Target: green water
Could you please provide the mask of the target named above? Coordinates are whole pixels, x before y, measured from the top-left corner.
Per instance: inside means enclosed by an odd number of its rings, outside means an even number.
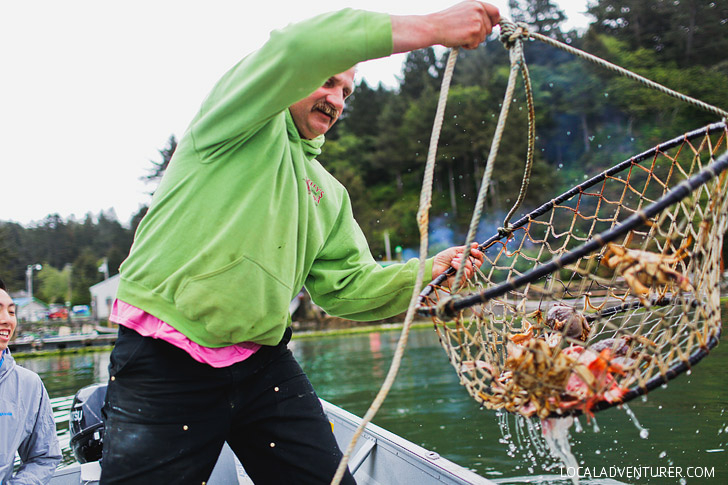
[[[721,344],[688,375],[679,376],[664,389],[656,389],[644,400],[639,398],[628,404],[641,424],[650,433],[645,440],[623,409],[611,409],[597,414],[598,433],[582,418],[583,432],[572,431],[572,449],[580,465],[596,472],[620,469],[624,475],[627,467],[665,467],[665,474],[680,469],[684,477],[689,466],[707,469],[715,478],[687,478],[686,483],[728,483],[728,391],[724,372],[728,364],[728,344],[725,337]],[[533,476],[560,476],[560,469],[554,460],[538,454],[538,448],[525,439],[504,440],[496,413],[479,407],[460,385],[432,330],[424,329],[411,334],[400,372],[389,395],[373,422],[488,478],[506,483],[522,480],[534,482]],[[360,416],[365,413],[386,376],[399,335],[396,331],[293,341],[292,348],[321,397]],[[106,381],[109,351],[26,359],[18,359],[20,363],[41,375],[52,397],[62,401],[84,385]],[[633,477],[619,479],[626,483],[680,483],[679,478]],[[507,417],[512,432],[519,431],[512,417]],[[64,447],[69,439],[61,428],[60,436]],[[572,483],[563,479],[553,483]]]

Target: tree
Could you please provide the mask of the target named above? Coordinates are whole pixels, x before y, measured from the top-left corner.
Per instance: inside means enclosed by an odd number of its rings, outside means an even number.
[[[511,15],[514,21],[524,22],[534,29],[536,33],[559,39],[563,37],[560,26],[566,19],[564,12],[551,0],[509,0],[509,7],[511,11]]]
[[[643,48],[652,52],[663,61],[673,61],[679,66],[701,65],[706,66],[716,64],[725,58],[725,53],[728,48],[728,35],[726,35],[726,23],[728,23],[728,0],[717,0],[708,2],[697,0],[670,1],[664,0],[602,0],[589,6],[588,12],[597,19],[590,28],[627,43],[631,50]]]
[[[0,275],[10,291],[18,290],[25,287],[25,268],[23,261],[30,261],[26,255],[27,248],[23,243],[24,230],[22,226],[16,223],[3,223],[0,223]]]
[[[149,207],[145,205],[138,210],[132,217],[130,226],[131,232],[130,230],[131,235],[135,234],[137,228],[139,224],[148,211]]]
[[[442,67],[433,48],[429,47],[427,48],[413,51],[408,54],[404,63],[399,91],[399,95],[408,100],[418,99],[428,87],[433,90],[439,89],[441,71]]]
[[[38,274],[39,283],[37,287],[36,294],[37,298],[49,304],[56,303],[63,303],[69,298],[69,287],[71,280],[71,270],[70,265],[66,265],[61,271],[44,262],[42,270]]]
[[[167,146],[164,148],[158,151],[162,159],[160,162],[150,161],[153,167],[149,169],[149,174],[140,178],[146,182],[157,184],[164,174],[177,147],[177,142],[175,136],[171,135],[167,142]]]
[[[89,248],[85,248],[73,263],[71,279],[72,283],[72,304],[75,305],[91,304],[91,297],[89,288],[104,278],[98,270],[100,264],[100,260]]]
[[[372,89],[363,79],[358,85],[346,102],[346,107],[339,122],[334,126],[338,128],[340,132],[349,133],[358,137],[367,136],[371,137],[376,135],[380,129],[379,122],[379,118],[382,108],[389,103],[395,95],[393,92],[386,89],[380,85],[376,89]],[[332,138],[327,133],[327,143]]]

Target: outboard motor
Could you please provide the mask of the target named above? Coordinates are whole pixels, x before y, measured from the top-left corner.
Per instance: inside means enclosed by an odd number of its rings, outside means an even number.
[[[102,456],[102,449],[104,430],[104,424],[101,416],[101,412],[104,402],[107,386],[106,384],[94,384],[80,389],[75,395],[71,409],[69,422],[70,434],[70,445],[77,460],[81,463],[86,463],[100,460]]]

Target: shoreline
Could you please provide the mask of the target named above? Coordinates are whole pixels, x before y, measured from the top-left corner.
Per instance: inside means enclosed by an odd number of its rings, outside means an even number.
[[[391,332],[401,330],[404,324],[403,323],[383,323],[371,325],[354,326],[343,328],[335,328],[328,330],[293,330],[292,340],[300,340],[327,337],[362,334],[377,332]],[[113,349],[113,345],[105,345],[101,346],[87,346],[69,347],[61,349],[38,350],[13,352],[13,358],[26,358],[43,357],[109,351]],[[433,323],[428,321],[416,321],[411,324],[411,329],[432,328]]]

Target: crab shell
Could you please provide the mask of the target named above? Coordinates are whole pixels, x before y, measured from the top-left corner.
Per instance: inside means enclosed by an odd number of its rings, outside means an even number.
[[[667,265],[676,264],[681,258],[676,255],[669,256],[641,250],[627,248],[612,243],[608,243],[603,264],[610,268],[614,269],[622,266],[619,270],[632,290],[639,295],[649,294],[649,286],[656,284],[674,284],[683,291],[694,291],[689,278]]]
[[[545,322],[551,329],[559,332],[563,332],[565,336],[585,342],[589,335],[591,329],[584,315],[573,307],[561,304],[557,304],[549,309]]]
[[[605,349],[610,349],[612,353],[612,357],[623,357],[627,355],[629,351],[629,343],[631,339],[625,336],[617,338],[608,338],[594,343],[588,348],[591,350],[598,353]]]

